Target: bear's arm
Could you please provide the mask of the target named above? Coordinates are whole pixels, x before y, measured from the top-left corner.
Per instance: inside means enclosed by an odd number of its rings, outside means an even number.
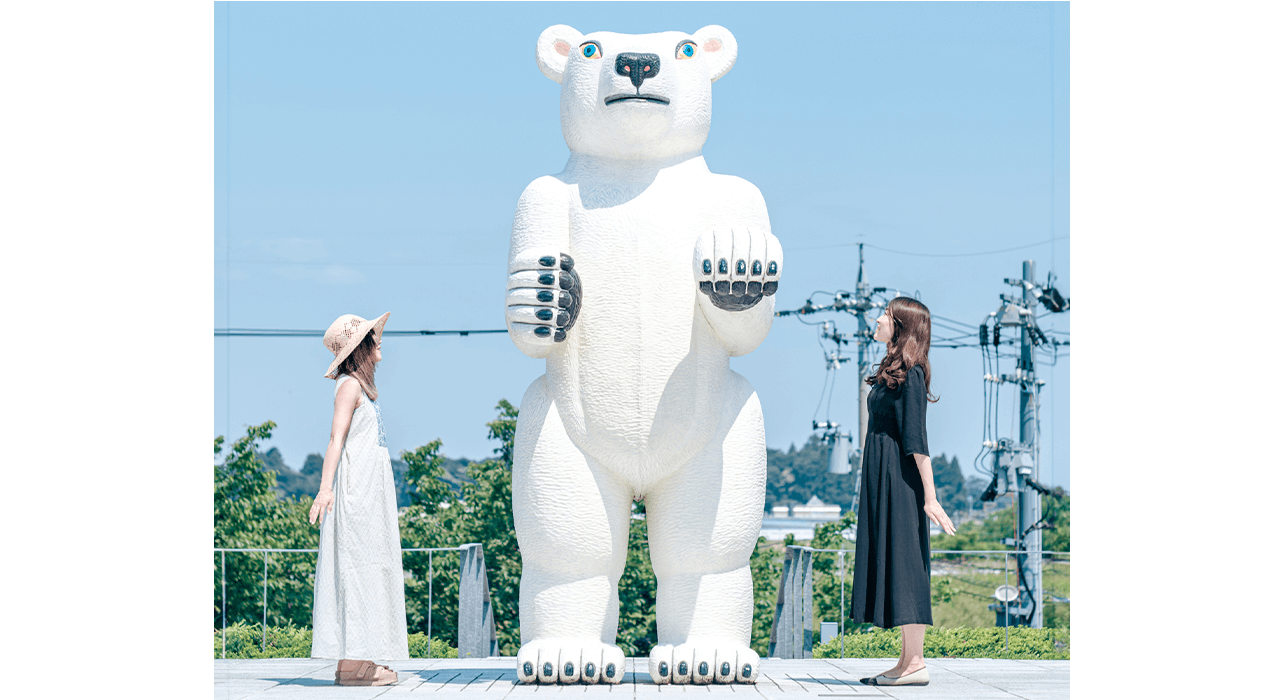
[[[699,308],[714,330],[730,356],[740,356],[750,353],[764,340],[770,330],[774,316],[775,295],[765,296],[752,308],[741,311],[726,311],[715,306],[707,294],[697,293]],[[755,185],[741,178],[728,175],[716,175],[724,198],[729,204],[733,220],[725,223],[734,226],[744,225],[753,228],[763,226],[765,232],[771,233],[767,210],[763,196]]]
[[[569,252],[570,243],[569,220],[566,185],[553,176],[544,176],[527,185],[518,202],[511,236],[508,261],[509,267],[519,257],[532,251],[540,254],[544,251],[552,251],[556,254]],[[546,358],[555,349],[555,345],[537,341],[512,328],[512,321],[508,317],[507,326],[511,339],[523,353],[536,359]]]

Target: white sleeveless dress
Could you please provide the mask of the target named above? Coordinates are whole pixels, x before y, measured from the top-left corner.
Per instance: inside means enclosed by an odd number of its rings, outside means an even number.
[[[333,482],[334,506],[321,525],[314,594],[312,657],[329,659],[396,660],[409,659],[401,550],[393,474],[379,406],[362,392],[359,406],[355,409]],[[356,381],[352,376],[340,374],[334,393],[346,381]]]

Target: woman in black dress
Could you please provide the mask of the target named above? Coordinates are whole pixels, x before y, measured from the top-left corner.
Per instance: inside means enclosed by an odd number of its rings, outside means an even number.
[[[906,296],[891,300],[878,320],[873,339],[887,344],[885,356],[867,382],[873,386],[868,397],[869,419],[862,460],[851,618],[854,623],[868,622],[885,629],[902,626],[902,653],[895,667],[877,676],[862,679],[863,683],[877,685],[926,685],[929,679],[923,656],[924,627],[931,624],[929,519],[951,535],[956,530],[937,500],[928,450],[925,422],[927,402],[938,400],[929,397],[930,369],[928,358],[931,333],[930,313],[923,304]]]

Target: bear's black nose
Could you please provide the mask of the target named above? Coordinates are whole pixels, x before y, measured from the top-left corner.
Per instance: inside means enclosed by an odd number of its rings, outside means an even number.
[[[660,67],[660,59],[657,54],[647,53],[635,53],[625,52],[618,54],[615,64],[615,69],[618,74],[629,77],[632,84],[636,87],[638,92],[643,81],[658,74]]]

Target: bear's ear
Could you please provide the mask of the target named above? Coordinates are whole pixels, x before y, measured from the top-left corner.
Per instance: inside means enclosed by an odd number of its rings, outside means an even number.
[[[737,49],[737,42],[731,32],[725,28],[717,25],[709,25],[697,31],[693,36],[698,45],[703,58],[710,63],[709,73],[713,82],[725,75],[732,67],[736,61]]]
[[[580,44],[583,35],[575,29],[566,25],[555,25],[544,30],[537,41],[536,50],[536,59],[538,66],[542,73],[558,83],[562,81],[569,54]]]

